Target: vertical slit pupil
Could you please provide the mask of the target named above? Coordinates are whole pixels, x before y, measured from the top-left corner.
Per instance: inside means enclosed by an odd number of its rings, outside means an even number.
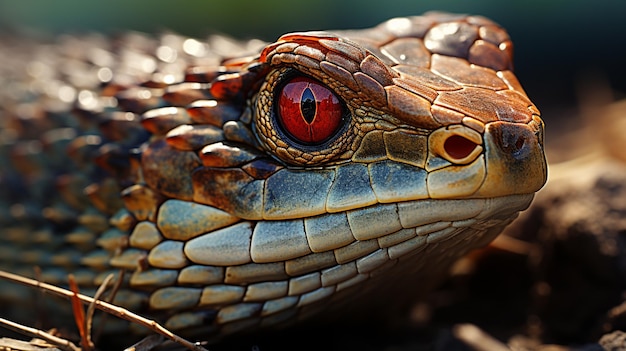
[[[311,89],[308,87],[302,92],[301,103],[300,103],[302,115],[305,120],[308,124],[311,124],[315,117],[317,108],[316,104],[316,100],[314,95]]]

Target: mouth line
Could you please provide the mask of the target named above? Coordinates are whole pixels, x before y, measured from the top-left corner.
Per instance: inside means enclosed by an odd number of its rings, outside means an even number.
[[[388,248],[390,257],[398,257],[410,251],[414,251],[426,245],[448,240],[469,229],[473,229],[477,232],[484,231],[494,226],[507,224],[517,217],[518,212],[522,211],[528,207],[535,194],[524,194],[489,198],[442,200],[420,200],[401,202],[397,204],[397,213],[401,228],[388,227],[389,232],[381,231],[374,235],[375,230],[380,219],[374,218],[368,220],[359,227],[370,228],[368,239],[377,239],[380,248]],[[358,240],[362,240],[363,234],[357,230],[352,232]],[[381,206],[376,204],[373,208]]]
[[[397,204],[398,208],[398,215],[403,228],[412,228],[439,222],[449,222],[456,223],[464,221],[498,219],[511,213],[522,211],[528,207],[535,194],[517,194],[497,197],[479,198],[449,199],[430,199],[401,202]]]

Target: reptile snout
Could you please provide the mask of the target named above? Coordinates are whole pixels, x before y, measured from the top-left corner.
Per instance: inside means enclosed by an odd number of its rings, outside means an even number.
[[[518,162],[522,162],[526,159],[530,157],[538,145],[538,140],[532,131],[527,128],[520,128],[518,125],[509,123],[504,123],[502,124],[494,125],[491,130],[495,144],[500,150],[502,157],[509,158]]]
[[[547,167],[543,149],[543,123],[539,117],[535,117],[530,123],[526,124],[497,121],[486,125],[484,139],[487,177],[476,195],[485,196],[500,196],[504,195],[532,193],[540,189],[547,179]]]

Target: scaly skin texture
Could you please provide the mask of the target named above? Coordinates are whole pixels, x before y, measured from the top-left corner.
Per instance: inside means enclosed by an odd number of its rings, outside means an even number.
[[[424,16],[392,19],[370,30],[294,33],[267,44],[256,41],[237,43],[218,36],[203,42],[166,34],[158,40],[132,35],[111,41],[98,37],[66,37],[53,46],[4,39],[1,57],[0,182],[0,268],[32,276],[34,266],[40,266],[42,280],[65,285],[67,272],[73,272],[86,291],[100,283],[105,274],[125,270],[124,285],[115,302],[160,320],[169,328],[225,334],[254,327],[288,323],[313,315],[340,314],[351,303],[366,303],[372,310],[380,302],[397,298],[389,288],[414,282],[409,294],[415,297],[427,291],[456,259],[472,249],[487,244],[528,205],[547,177],[543,150],[543,121],[512,72],[512,45],[505,30],[483,17],[431,13]],[[278,95],[291,79],[304,76],[331,92],[338,100],[342,118],[324,141],[299,141],[281,119]],[[24,301],[29,294],[3,283],[0,296],[3,301]]]

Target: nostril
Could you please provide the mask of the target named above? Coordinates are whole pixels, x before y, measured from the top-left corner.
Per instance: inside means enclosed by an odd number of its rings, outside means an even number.
[[[502,134],[500,146],[503,152],[512,156],[517,159],[523,158],[526,153],[528,152],[530,139],[528,139],[532,136],[526,134],[524,130],[518,129],[504,129]]]
[[[518,138],[518,139],[516,143],[516,149],[518,150],[522,148],[525,144],[525,138],[522,137]]]

